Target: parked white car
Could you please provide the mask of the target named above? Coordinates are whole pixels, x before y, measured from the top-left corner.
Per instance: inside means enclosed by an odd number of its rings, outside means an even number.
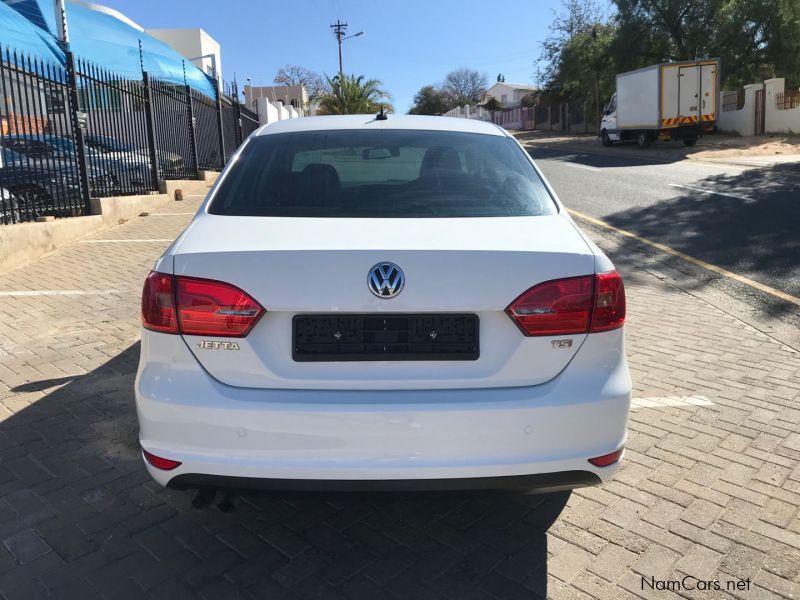
[[[623,451],[631,387],[624,349],[625,296],[622,280],[607,257],[579,230],[526,152],[506,131],[486,122],[442,117],[359,115],[288,120],[262,127],[245,143],[221,175],[191,224],[160,258],[144,284],[141,359],[135,386],[141,445],[148,470],[159,483],[177,489],[232,488],[374,490],[494,488],[551,491],[598,484],[616,472]]]

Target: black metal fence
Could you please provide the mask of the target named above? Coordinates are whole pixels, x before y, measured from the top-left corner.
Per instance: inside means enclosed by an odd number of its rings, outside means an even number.
[[[743,109],[745,102],[745,89],[741,89],[736,91],[729,91],[723,92],[722,105],[722,112],[729,112]]]
[[[216,99],[210,98],[195,90],[191,90],[190,94],[195,123],[198,169],[213,170],[219,169],[224,165],[225,157],[223,142],[224,138],[222,130],[224,126],[224,118],[221,112],[221,108]]]
[[[195,128],[192,110],[191,92],[188,86],[162,82],[145,75],[144,80],[148,83],[148,87],[152,114],[158,175],[162,179],[190,179],[196,177],[198,169]]]
[[[0,46],[0,224],[32,221],[46,216],[65,217],[90,213],[90,197],[129,195],[156,192],[162,179],[194,179],[200,170],[222,169],[243,140],[258,127],[258,115],[240,104],[235,85],[225,88],[213,99],[185,85],[161,81],[142,73],[142,79],[126,79],[103,67],[67,55],[66,64],[48,62]]]
[[[90,182],[95,175],[107,174],[114,183],[106,194],[102,192],[94,195],[122,194],[140,194],[158,190],[157,176],[152,169],[149,147],[147,120],[147,95],[144,81],[124,79],[105,69],[84,61],[75,60],[76,87],[80,122],[79,127],[84,129],[83,142]]]
[[[5,48],[0,50],[0,154],[0,224],[31,220],[37,216],[68,216],[86,214],[88,209],[82,188],[81,171],[75,152],[75,143],[70,115],[73,109],[67,83],[67,73],[63,66],[49,63]],[[94,179],[93,183],[99,187],[108,184],[114,192],[113,182]]]

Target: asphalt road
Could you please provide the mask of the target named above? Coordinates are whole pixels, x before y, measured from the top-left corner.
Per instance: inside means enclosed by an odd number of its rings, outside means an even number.
[[[599,145],[579,148],[559,143],[541,142],[526,146],[567,207],[601,220],[615,227],[638,235],[800,299],[800,176],[772,170],[690,160],[671,162],[650,158],[644,150],[640,158],[632,152],[636,148],[606,149]],[[686,263],[687,285],[698,289],[709,286],[745,301],[758,312],[778,317],[793,325],[800,323],[800,307],[752,287]],[[646,245],[628,240],[629,251],[645,251]],[[584,221],[581,226],[592,228]]]

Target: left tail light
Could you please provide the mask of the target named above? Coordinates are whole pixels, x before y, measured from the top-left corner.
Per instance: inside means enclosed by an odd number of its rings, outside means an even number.
[[[142,300],[142,320],[145,328],[164,333],[226,337],[245,337],[266,311],[261,305],[245,292],[233,285],[218,281],[152,272],[145,281]]]
[[[142,321],[145,328],[155,331],[174,334],[179,333],[175,308],[173,276],[153,271],[146,277],[142,294]]]

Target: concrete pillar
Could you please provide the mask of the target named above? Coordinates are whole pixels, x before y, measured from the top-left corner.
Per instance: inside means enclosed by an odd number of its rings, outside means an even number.
[[[776,100],[777,96],[785,91],[785,78],[773,78],[764,81],[765,91],[765,133],[796,133],[800,132],[800,108],[784,110],[779,110],[776,105]]]

